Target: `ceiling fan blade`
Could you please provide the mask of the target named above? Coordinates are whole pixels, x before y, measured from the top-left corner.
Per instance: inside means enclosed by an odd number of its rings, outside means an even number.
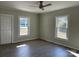
[[[51,6],[53,4],[45,4],[47,5],[43,5],[43,7]]]

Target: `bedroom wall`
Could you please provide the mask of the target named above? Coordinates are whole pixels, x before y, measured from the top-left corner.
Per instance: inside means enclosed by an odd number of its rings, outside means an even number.
[[[79,50],[79,7],[74,7],[72,8],[68,8],[64,9],[51,12],[42,14],[41,14],[40,18],[41,16],[40,21],[40,38],[45,40],[48,41],[60,44],[70,47],[74,48]],[[63,16],[64,15],[68,15],[69,17],[68,21],[69,19],[69,33],[68,31],[69,39],[68,40],[60,39],[55,38],[55,16]]]
[[[14,37],[13,42],[17,42],[22,41],[35,39],[40,37],[40,38],[48,41],[53,42],[67,46],[74,48],[79,49],[79,25],[78,27],[79,23],[79,7],[72,7],[74,8],[69,8],[55,11],[47,13],[39,14],[32,13],[16,10],[11,10],[7,9],[9,10],[5,9],[0,9],[0,14],[10,14],[14,16],[14,22],[12,22],[14,25],[13,30],[14,28]],[[68,32],[69,35],[69,39],[68,40],[56,39],[55,36],[55,16],[62,16],[63,15],[69,15],[69,34]],[[18,16],[25,16],[30,17],[30,36],[26,37],[28,36],[20,37],[18,34],[18,29],[19,31],[18,24]]]
[[[9,14],[14,16],[14,21],[12,22],[14,25],[13,30],[14,28],[14,33],[13,42],[18,42],[26,40],[30,40],[39,38],[39,33],[38,35],[39,30],[38,25],[39,25],[38,20],[38,14],[26,12],[17,10],[4,9],[0,8],[0,14]],[[18,33],[19,33],[19,29],[18,25],[19,27],[18,20],[19,15],[20,16],[26,16],[30,18],[30,35],[28,36],[24,36],[20,37]]]

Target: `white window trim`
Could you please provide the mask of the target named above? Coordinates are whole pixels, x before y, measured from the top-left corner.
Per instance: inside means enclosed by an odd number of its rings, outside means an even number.
[[[60,16],[55,16],[55,38],[57,39],[68,40],[69,40],[69,28],[70,16],[68,15],[62,15]],[[63,16],[67,16],[68,20],[68,24],[67,33],[67,39],[60,38],[56,36],[57,31],[56,26],[56,17],[62,17]]]
[[[18,19],[18,25],[19,29],[18,34],[20,37],[24,37],[22,36],[26,37],[30,35],[30,17],[26,16],[19,16]],[[20,17],[27,18],[28,18],[28,35],[20,35],[20,24],[19,26],[20,22]]]

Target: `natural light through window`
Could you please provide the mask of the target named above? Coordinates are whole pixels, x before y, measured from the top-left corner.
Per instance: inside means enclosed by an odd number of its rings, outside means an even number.
[[[20,35],[28,35],[28,18],[26,17],[20,17]]]
[[[28,46],[25,44],[20,45],[16,46],[17,48],[22,47]]]
[[[56,17],[56,36],[57,38],[68,39],[67,33],[68,29],[68,16],[60,16]]]

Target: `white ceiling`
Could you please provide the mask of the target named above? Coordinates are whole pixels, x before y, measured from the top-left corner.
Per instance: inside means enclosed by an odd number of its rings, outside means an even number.
[[[45,4],[51,3],[53,5],[43,8],[46,10],[42,10],[38,8],[39,2],[40,1],[0,1],[0,8],[6,8],[17,9],[18,10],[31,12],[38,13],[48,12],[57,10],[71,7],[78,6],[79,6],[79,1],[44,1],[44,5]]]

